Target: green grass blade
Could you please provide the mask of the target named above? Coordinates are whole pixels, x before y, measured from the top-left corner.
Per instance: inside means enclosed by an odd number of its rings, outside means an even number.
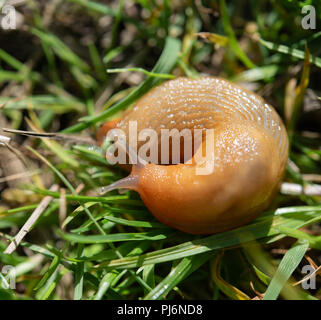
[[[65,43],[61,41],[58,37],[51,33],[46,33],[40,30],[33,27],[30,30],[32,33],[44,42],[51,47],[58,56],[67,63],[75,66],[83,71],[90,71],[90,66],[86,63],[73,52],[71,50]]]
[[[243,63],[246,67],[250,69],[255,67],[255,64],[249,59],[240,46],[238,42],[233,29],[231,25],[229,17],[227,12],[225,0],[220,0],[220,5],[222,16],[222,21],[224,29],[228,36],[229,40],[228,44],[230,45],[234,52],[237,56]]]
[[[54,272],[49,278],[45,284],[37,293],[36,297],[40,300],[48,300],[52,294],[55,289],[57,285],[61,279],[68,271],[66,268],[64,268],[60,271],[58,267]]]
[[[109,221],[119,224],[129,226],[136,227],[155,228],[169,228],[166,226],[158,222],[139,221],[135,220],[131,220],[113,217],[111,216],[105,215],[104,218]]]
[[[124,68],[106,69],[107,73],[112,73],[131,72],[140,72],[150,77],[153,77],[161,79],[174,79],[175,77],[175,76],[170,74],[166,74],[160,73],[150,72],[142,68],[137,68],[131,67],[133,68]]]
[[[321,206],[317,212],[309,212],[296,214],[292,213],[287,216],[285,215],[280,216],[268,217],[263,220],[258,220],[251,224],[240,228],[223,233],[188,242],[172,247],[155,251],[141,256],[119,259],[100,264],[99,267],[107,268],[132,268],[139,267],[143,265],[154,264],[178,259],[214,250],[235,246],[256,239],[261,239],[282,234],[277,228],[280,225],[296,229],[321,219],[320,213],[321,211]]]
[[[154,86],[160,83],[161,79],[153,77],[148,76],[142,83],[125,98],[110,108],[106,110],[100,114],[93,117],[88,117],[86,121],[63,130],[63,132],[68,133],[77,132],[82,130],[88,127],[93,124],[97,123],[105,119],[126,108],[143,95],[148,91]],[[157,73],[166,74],[170,72],[175,65],[180,51],[181,44],[179,40],[174,38],[168,37],[162,54],[159,59],[152,71],[152,73]]]
[[[145,300],[156,300],[160,299],[165,298],[168,293],[178,284],[196,270],[200,267],[213,256],[212,252],[199,255],[185,258],[174,268],[171,271],[157,286],[144,297]]]
[[[153,265],[147,265],[143,267],[143,280],[152,288],[156,287],[155,286],[155,265],[151,264]],[[146,290],[143,292],[146,294],[148,294],[148,291]]]
[[[34,110],[49,110],[54,112],[57,114],[61,114],[72,111],[83,112],[85,108],[84,104],[78,100],[74,99],[70,97],[43,95],[32,95],[34,96],[27,97],[16,101],[11,98],[5,97],[0,97],[0,104],[4,104],[4,109],[8,109],[19,110],[31,108]],[[1,79],[1,73],[0,75],[0,81]]]
[[[74,300],[81,300],[83,295],[83,290],[84,274],[85,270],[84,269],[84,262],[78,262],[75,269],[75,283]],[[80,258],[83,256],[84,247],[81,243],[80,245],[79,243],[77,251],[77,257]]]
[[[99,12],[105,15],[108,15],[115,16],[117,13],[118,12],[105,4],[103,4],[96,2],[88,0],[68,0],[66,1],[71,2],[82,5],[91,10]]]
[[[285,284],[288,280],[303,258],[305,253],[309,246],[309,242],[305,240],[303,241],[298,241],[291,249],[287,251],[279,265],[278,268],[271,281],[264,296],[263,300],[276,300]]]
[[[77,193],[73,186],[70,183],[58,169],[54,166],[45,158],[36,151],[30,147],[27,148],[32,152],[38,157],[45,163],[49,166],[52,171],[59,177],[66,186],[73,194],[75,196],[77,196]],[[84,209],[88,216],[93,222],[96,226],[99,231],[103,234],[104,234],[104,232],[101,227],[96,221],[93,217],[88,208],[84,207]]]
[[[273,43],[274,42],[267,41],[263,39],[260,39],[260,43],[266,47],[271,50],[277,51],[277,52],[289,55],[295,58],[298,58],[303,60],[305,57],[305,51],[290,47],[285,45]],[[313,64],[320,68],[321,68],[321,58],[310,55],[309,61]]]
[[[153,241],[165,239],[167,238],[166,234],[155,231],[151,232],[131,233],[121,233],[102,235],[89,235],[87,236],[85,235],[69,234],[58,231],[56,232],[64,239],[71,242],[82,243],[110,243],[118,241],[122,241],[149,240],[155,240]]]
[[[55,255],[55,256],[50,265],[48,269],[45,273],[43,277],[38,283],[34,289],[35,290],[37,290],[42,287],[51,276],[56,270],[59,266],[61,259],[59,256]]]
[[[99,285],[99,288],[94,298],[96,300],[101,300],[107,291],[112,285],[115,280],[119,275],[119,272],[116,270],[111,271],[113,272],[109,272],[104,276]]]
[[[279,66],[275,65],[267,65],[269,66],[258,67],[251,69],[245,71],[231,78],[232,81],[241,82],[254,82],[262,80],[267,80],[273,78],[277,73],[280,68]]]
[[[24,65],[24,64],[11,55],[6,52],[2,49],[0,49],[0,59],[3,60],[9,65],[15,69],[19,71],[21,71],[28,68]]]

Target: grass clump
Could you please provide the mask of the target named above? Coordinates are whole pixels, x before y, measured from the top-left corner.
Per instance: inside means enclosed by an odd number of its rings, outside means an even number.
[[[276,108],[286,123],[291,140],[290,158],[284,180],[289,184],[317,190],[321,179],[321,128],[319,79],[320,75],[320,31],[303,29],[300,22],[303,2],[283,1],[181,1],[104,1],[76,0],[47,2],[31,0],[16,8],[22,18],[15,30],[0,30],[0,127],[32,131],[41,139],[13,134],[9,148],[0,145],[1,159],[12,156],[15,161],[1,161],[0,192],[0,283],[8,280],[4,266],[14,266],[16,289],[0,289],[0,299],[259,299],[321,299],[318,269],[320,263],[321,235],[319,222],[321,218],[320,193],[291,193],[291,189],[283,187],[270,209],[250,224],[234,230],[209,236],[192,236],[167,227],[155,220],[134,192],[112,193],[102,197],[97,192],[100,186],[110,184],[125,175],[120,169],[108,165],[102,151],[90,144],[100,124],[116,116],[153,87],[166,79],[181,76],[218,75],[242,84],[257,92]],[[14,252],[6,255],[6,248],[33,211],[42,203],[45,196],[49,201],[39,218]],[[300,270],[308,264],[315,268],[316,287],[305,291],[298,282],[305,276]],[[321,23],[320,13],[316,13],[317,25]],[[46,132],[56,132],[55,141]],[[317,0],[305,2],[317,7]]]

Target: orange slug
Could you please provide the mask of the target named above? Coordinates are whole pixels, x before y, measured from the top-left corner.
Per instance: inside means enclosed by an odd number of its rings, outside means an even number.
[[[125,188],[137,191],[149,211],[162,223],[185,232],[193,234],[210,234],[224,231],[244,225],[258,216],[271,202],[278,189],[285,170],[288,154],[288,137],[282,121],[274,109],[259,96],[252,92],[221,78],[207,76],[196,79],[182,77],[168,81],[152,89],[135,103],[133,107],[125,112],[120,120],[108,122],[102,126],[97,135],[100,144],[109,130],[113,128],[123,129],[128,138],[129,121],[137,121],[138,132],[145,128],[153,128],[159,136],[162,128],[184,130],[213,129],[212,145],[213,151],[206,155],[206,161],[212,161],[214,170],[209,174],[196,174],[195,156],[204,153],[205,142],[195,146],[192,161],[188,163],[180,161],[165,166],[158,161],[149,163],[143,159],[133,166],[129,176],[104,188],[106,192],[118,188]],[[143,144],[138,140],[138,147]]]

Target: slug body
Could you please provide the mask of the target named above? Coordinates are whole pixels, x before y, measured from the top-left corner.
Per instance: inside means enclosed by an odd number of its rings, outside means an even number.
[[[195,162],[164,165],[157,163],[146,163],[134,165],[129,176],[107,187],[106,191],[118,188],[129,188],[138,192],[146,206],[156,218],[165,224],[185,232],[195,234],[211,234],[231,229],[247,223],[256,217],[267,207],[278,190],[286,165],[288,154],[288,137],[282,121],[274,109],[256,94],[226,80],[214,77],[203,77],[199,79],[179,78],[168,81],[152,89],[117,121],[109,122],[102,126],[98,134],[98,140],[102,141],[108,130],[118,127],[128,134],[129,121],[137,121],[138,132],[145,128],[153,128],[160,136],[161,128],[184,130],[182,129],[214,129],[214,151],[209,156],[214,161],[212,174],[202,175],[195,174]],[[194,152],[193,157],[204,150],[204,144],[200,144]],[[138,141],[138,147],[143,143]]]

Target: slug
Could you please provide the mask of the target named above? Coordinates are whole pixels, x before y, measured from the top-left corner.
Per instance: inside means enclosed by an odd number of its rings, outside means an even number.
[[[284,126],[277,112],[258,95],[222,78],[206,76],[196,79],[182,77],[167,81],[152,89],[135,103],[132,108],[124,112],[122,118],[105,123],[100,129],[97,136],[98,142],[102,143],[108,131],[114,128],[123,129],[128,137],[129,121],[137,121],[138,132],[144,128],[153,128],[159,135],[162,128],[183,130],[184,129],[214,129],[213,143],[213,151],[208,156],[213,163],[212,173],[203,175],[195,174],[195,154],[204,152],[204,143],[195,146],[191,163],[178,162],[165,165],[158,162],[150,163],[141,159],[137,165],[133,165],[129,176],[116,182],[105,188],[106,192],[118,188],[132,189],[139,193],[143,202],[152,214],[162,223],[187,233],[196,234],[212,234],[232,229],[246,224],[255,218],[268,207],[278,190],[284,173],[288,155],[288,137]]]

